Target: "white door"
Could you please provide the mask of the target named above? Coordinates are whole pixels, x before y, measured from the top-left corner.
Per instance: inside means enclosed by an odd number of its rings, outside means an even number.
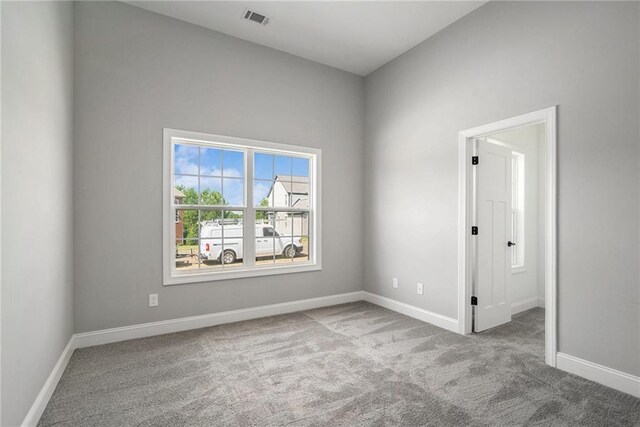
[[[511,249],[508,244],[511,236],[511,182],[512,154],[510,149],[478,139],[478,152],[479,160],[476,169],[476,221],[478,228],[475,251],[476,265],[475,295],[477,299],[474,316],[474,331],[479,332],[511,321],[511,308],[509,285],[511,274]]]

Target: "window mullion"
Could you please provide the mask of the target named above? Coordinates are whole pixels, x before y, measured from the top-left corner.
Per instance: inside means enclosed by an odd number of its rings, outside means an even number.
[[[244,227],[243,231],[244,259],[244,263],[245,267],[251,267],[255,266],[256,252],[255,222],[256,214],[253,201],[253,188],[254,166],[254,150],[250,148],[246,150],[245,162],[245,204],[246,208],[244,212]]]

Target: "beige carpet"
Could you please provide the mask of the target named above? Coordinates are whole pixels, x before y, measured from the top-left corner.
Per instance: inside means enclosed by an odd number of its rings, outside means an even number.
[[[544,310],[535,309],[516,315],[511,323],[475,336],[461,336],[365,302],[361,302],[84,349],[75,352],[41,420],[39,425],[92,426],[255,426],[454,425],[560,425],[631,426],[640,424],[640,400],[597,384],[546,366],[543,361]]]

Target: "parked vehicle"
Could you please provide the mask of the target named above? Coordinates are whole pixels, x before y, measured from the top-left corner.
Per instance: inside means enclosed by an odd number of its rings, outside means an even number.
[[[227,264],[231,264],[244,257],[243,244],[243,224],[238,221],[222,224],[217,220],[202,223],[201,228],[200,254],[201,260],[223,262]],[[258,223],[255,227],[256,245],[256,257],[280,256],[292,258],[301,252],[303,247],[300,238],[293,238],[289,236],[281,236],[271,225]]]

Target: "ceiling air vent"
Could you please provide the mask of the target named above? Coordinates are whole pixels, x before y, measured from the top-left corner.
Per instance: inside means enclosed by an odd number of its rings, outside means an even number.
[[[245,19],[258,23],[258,24],[267,25],[269,21],[269,17],[251,10],[246,9],[244,16],[244,20]]]

